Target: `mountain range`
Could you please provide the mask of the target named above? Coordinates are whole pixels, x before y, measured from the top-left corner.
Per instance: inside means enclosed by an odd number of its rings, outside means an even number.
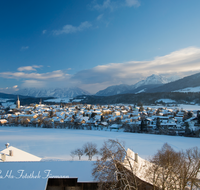
[[[107,88],[96,93],[95,95],[100,96],[108,96],[120,94],[134,93],[138,93],[145,92],[151,89],[153,89],[157,87],[161,86],[164,84],[169,83],[175,80],[179,79],[179,77],[178,76],[170,77],[165,77],[161,75],[156,75],[154,74],[148,77],[144,80],[140,81],[133,85],[128,85],[124,84],[107,87]]]
[[[200,73],[196,73],[198,74],[191,75],[180,79],[180,78],[176,76],[172,77],[165,77],[161,75],[156,75],[154,74],[148,77],[144,80],[140,81],[133,85],[128,85],[124,84],[107,87],[107,88],[96,93],[95,96],[109,96],[121,94],[133,94],[144,93],[167,92],[193,92],[193,88],[194,88],[194,92],[198,92],[198,88],[200,91]],[[90,95],[90,93],[86,91],[76,87],[73,87],[69,88],[57,88],[45,89],[27,88],[18,90],[15,94],[15,95],[19,95],[33,97],[46,97],[69,98],[73,98],[77,96],[86,95]]]
[[[150,89],[146,92],[171,92],[180,91],[186,88],[190,88],[190,90],[192,93],[191,89],[197,87],[199,87],[200,85],[200,73],[196,73],[198,74],[194,74],[183,78],[172,82],[168,83],[156,88]]]
[[[90,93],[86,91],[76,87],[72,87],[70,88],[59,88],[43,89],[29,88],[21,89],[14,94],[19,95],[35,97],[48,97],[65,98],[73,98],[80,95],[89,95]]]

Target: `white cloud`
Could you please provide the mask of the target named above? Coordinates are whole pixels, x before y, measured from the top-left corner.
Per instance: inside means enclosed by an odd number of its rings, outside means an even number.
[[[36,71],[36,68],[40,68],[44,66],[41,65],[35,65],[31,66],[28,66],[20,67],[16,70],[21,71]]]
[[[86,21],[84,22],[83,22],[78,26],[77,27],[70,25],[66,25],[60,30],[54,30],[53,33],[55,35],[66,34],[79,32],[87,29],[91,27],[92,25],[90,22]]]
[[[115,85],[123,83],[126,84],[134,84],[140,80],[152,74],[166,74],[171,75],[174,73],[179,74],[182,76],[189,75],[200,70],[200,48],[192,47],[187,48],[176,51],[164,56],[156,57],[150,61],[132,61],[124,63],[112,63],[104,65],[100,65],[95,67],[91,69],[83,70],[75,74],[71,79],[81,82],[83,87],[86,86],[87,90],[91,90],[93,85],[98,86],[106,87],[111,85]]]
[[[97,3],[97,0],[94,0],[93,3],[93,8],[99,10],[109,9],[113,10],[115,7],[114,3],[112,2],[110,1],[112,0],[104,0],[102,4]]]
[[[30,48],[28,47],[30,46],[22,46],[20,50],[20,51],[24,51]]]
[[[103,16],[103,14],[100,14],[97,18],[97,20],[101,20]]]
[[[43,30],[42,32],[44,35],[47,31],[48,30]]]
[[[136,7],[140,6],[140,4],[138,0],[125,0],[127,6],[130,7],[135,6]]]
[[[0,77],[6,78],[23,79],[34,79],[41,80],[56,79],[60,79],[65,77],[69,75],[60,70],[57,70],[55,71],[44,73],[34,73],[36,72],[32,73],[18,72],[2,72],[0,73]]]
[[[139,0],[114,0],[116,1],[112,0],[103,0],[103,2],[100,0],[93,0],[93,1],[91,5],[92,8],[97,10],[102,11],[108,9],[112,11],[124,6],[131,7],[133,6],[138,7],[140,6],[140,4]]]
[[[0,88],[0,92],[4,93],[11,94],[19,90],[18,87],[18,85],[16,85],[12,87]]]
[[[42,88],[57,87],[64,87],[65,85],[72,86],[77,86],[94,93],[99,90],[103,89],[111,85],[126,84],[134,84],[139,81],[152,74],[164,74],[170,76],[174,74],[184,76],[200,72],[200,48],[194,47],[190,47],[178,50],[163,56],[156,57],[149,61],[133,61],[121,63],[111,63],[103,65],[99,65],[93,68],[79,71],[79,72],[73,75],[66,74],[68,70],[64,71],[60,70],[44,73],[30,72],[30,70],[21,68],[21,72],[1,72],[0,77],[21,80],[23,84],[22,87],[38,87]],[[17,89],[18,87],[14,88],[12,89]],[[35,67],[32,68],[35,69]]]
[[[37,80],[24,80],[22,85],[20,86],[23,88],[43,88],[48,86],[48,82],[47,81]]]

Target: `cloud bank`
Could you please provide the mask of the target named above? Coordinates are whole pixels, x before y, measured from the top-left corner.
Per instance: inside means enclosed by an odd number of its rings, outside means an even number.
[[[79,26],[75,27],[77,26],[67,25],[63,26],[63,28],[59,30],[55,30],[54,29],[53,34],[56,35],[66,34],[79,32],[87,29],[91,27],[92,25],[90,22],[86,21],[84,22],[82,22]]]
[[[103,11],[107,9],[113,11],[121,7],[138,7],[140,6],[140,2],[137,0],[102,0],[104,1],[100,0],[93,0],[92,4],[91,5],[92,9],[98,10],[99,11]]]
[[[13,79],[22,80],[22,87],[35,87],[40,88],[59,87],[76,86],[84,89],[92,93],[94,93],[107,87],[112,85],[127,84],[134,84],[139,81],[153,74],[161,74],[169,76],[178,75],[182,77],[196,73],[200,71],[200,48],[194,47],[190,47],[175,51],[167,55],[163,56],[156,57],[152,60],[148,61],[133,61],[122,63],[111,63],[103,65],[99,65],[89,69],[82,70],[72,75],[67,74],[67,69],[64,71],[60,70],[56,70],[51,72],[42,73],[38,73],[36,70],[42,66],[33,66],[19,67],[18,70],[20,72],[1,72],[0,77]]]
[[[182,76],[188,75],[200,71],[200,49],[195,47],[190,47],[176,51],[164,56],[156,57],[150,61],[133,61],[122,63],[111,63],[104,65],[100,65],[90,69],[83,70],[79,72],[72,76],[72,79],[81,82],[83,87],[95,84],[97,90],[99,84],[102,88],[102,89],[108,87],[106,86],[121,84],[134,84],[139,81],[152,74],[163,74],[169,76],[175,74]],[[93,88],[87,90],[91,91]]]
[[[40,68],[43,66],[41,65],[35,65],[31,66],[28,66],[20,67],[16,70],[21,71],[36,71],[36,68]]]

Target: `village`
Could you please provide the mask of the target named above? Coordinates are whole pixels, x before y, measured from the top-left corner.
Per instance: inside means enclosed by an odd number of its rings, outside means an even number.
[[[161,105],[153,106],[144,106],[140,103],[137,105],[125,105],[121,104],[109,105],[93,105],[77,103],[59,104],[43,104],[40,102],[37,104],[31,104],[28,106],[20,106],[20,100],[18,99],[16,103],[9,107],[0,106],[0,125],[9,126],[41,127],[42,128],[61,128],[94,130],[117,131],[131,132],[138,133],[161,134],[179,136],[200,137],[200,110],[188,110],[181,108],[181,109],[174,105],[170,105],[167,107]]]

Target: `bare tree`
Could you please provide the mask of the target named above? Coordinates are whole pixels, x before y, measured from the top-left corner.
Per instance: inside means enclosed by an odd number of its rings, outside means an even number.
[[[71,155],[73,161],[75,156],[75,154],[76,156],[75,151],[71,151],[70,155]]]
[[[173,190],[178,189],[184,189],[189,186],[191,190],[192,189],[197,189],[200,187],[199,180],[197,180],[197,176],[200,168],[200,152],[198,148],[192,148],[185,151],[179,151],[177,152],[172,149],[173,148],[166,143],[165,143],[161,149],[155,154],[151,160],[150,160],[152,164],[151,164],[146,173],[154,187],[154,189]]]
[[[83,156],[84,152],[84,150],[79,148],[75,150],[74,152],[75,156],[76,154],[79,158],[80,161],[82,156]]]
[[[113,140],[109,139],[109,140],[105,141],[102,148],[100,150],[100,154],[102,157],[95,162],[94,165],[93,173],[94,179],[100,182],[99,185],[99,189],[104,190],[108,189],[109,190],[113,189],[122,190],[134,190],[143,189],[142,184],[134,174],[135,172],[135,167],[134,169],[131,163],[131,159],[128,155],[127,152],[122,144],[117,140]],[[126,165],[124,161],[124,160],[126,160]],[[126,168],[128,167],[129,169]]]
[[[98,153],[97,146],[96,144],[91,142],[88,142],[84,144],[83,147],[84,153],[88,156],[89,160],[92,160],[92,157],[96,154]]]

